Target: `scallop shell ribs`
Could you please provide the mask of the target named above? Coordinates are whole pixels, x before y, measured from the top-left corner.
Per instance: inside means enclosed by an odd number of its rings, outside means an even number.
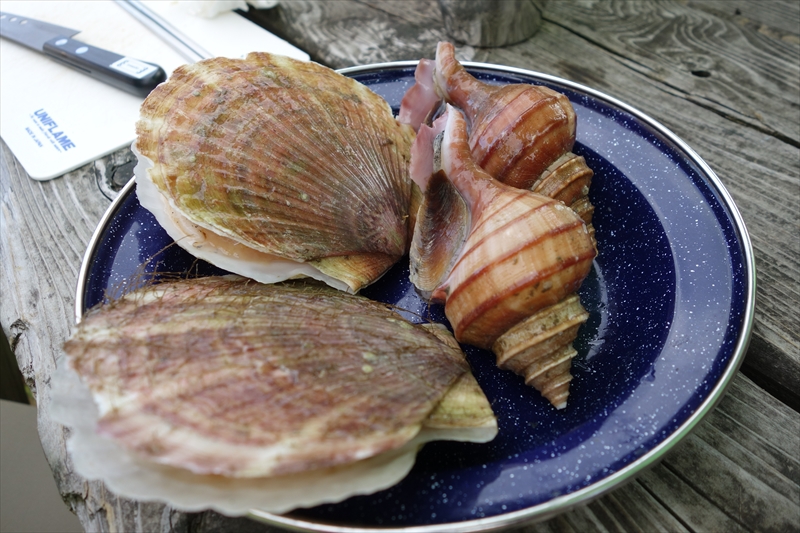
[[[407,167],[414,130],[395,121],[388,103],[361,84],[320,65],[263,53],[250,53],[246,59],[215,58],[182,67],[149,95],[142,106],[134,147],[143,168],[137,170],[137,190],[141,204],[150,209],[180,246],[220,267],[267,283],[300,276],[311,276],[352,293],[370,283],[404,255],[408,236],[407,222],[411,189]]]
[[[242,478],[276,476],[349,464],[403,446],[417,435],[435,408],[439,408],[432,423],[436,428],[460,426],[490,439],[495,434],[494,418],[474,379],[464,378],[470,368],[457,346],[441,338],[442,333],[414,326],[382,304],[316,284],[261,284],[242,278],[227,276],[174,281],[147,287],[88,312],[65,348],[69,363],[93,393],[100,412],[98,431],[152,462],[171,465],[198,473]],[[480,413],[478,424],[461,416],[465,412]],[[443,401],[451,387],[457,385],[459,396]]]

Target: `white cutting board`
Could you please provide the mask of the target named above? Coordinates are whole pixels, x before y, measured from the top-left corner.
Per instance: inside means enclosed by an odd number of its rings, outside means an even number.
[[[135,139],[135,125],[143,99],[107,85],[47,58],[39,53],[4,39],[0,39],[0,135],[31,177],[40,181],[54,178],[130,144]],[[187,61],[151,31],[111,0],[50,0],[24,1],[2,0],[0,10],[82,30],[75,39],[134,58],[159,64],[168,74]],[[215,56],[241,57],[254,50],[267,51],[308,61],[308,55],[233,12],[221,14],[211,19],[204,19],[190,14],[175,2],[164,0],[152,0],[145,3],[193,41]]]

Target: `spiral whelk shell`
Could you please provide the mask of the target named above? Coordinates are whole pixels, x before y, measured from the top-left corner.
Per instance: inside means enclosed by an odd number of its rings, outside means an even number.
[[[142,205],[150,210],[178,244],[192,253],[227,270],[267,283],[298,277],[310,276],[352,293],[378,278],[406,252],[411,188],[407,167],[414,130],[395,121],[388,103],[360,83],[317,64],[264,53],[250,53],[246,59],[215,58],[182,67],[148,96],[142,107],[134,148],[141,162],[136,171],[138,196]]]
[[[499,181],[520,188],[528,188],[543,173],[545,169],[573,147],[576,131],[576,115],[567,97],[546,87],[527,84],[492,85],[479,81],[469,74],[455,58],[453,45],[449,43],[439,43],[433,80],[448,102],[463,110],[471,126],[469,140],[472,155],[478,165]]]
[[[549,166],[535,182],[530,187],[531,191],[559,200],[576,212],[584,221],[594,242],[594,229],[592,222],[594,207],[587,196],[593,175],[593,171],[587,166],[584,158],[571,152],[566,152]]]
[[[400,116],[419,132],[412,150],[411,176],[425,192],[411,247],[411,279],[423,297],[443,303],[457,340],[495,351],[498,365],[521,375],[557,408],[566,407],[572,358],[577,354],[571,344],[588,316],[575,293],[590,270],[596,253],[589,188],[593,174],[582,157],[571,152],[575,139],[575,113],[566,97],[549,89],[525,84],[494,86],[476,80],[455,60],[453,46],[440,42],[434,66],[420,62],[417,84],[405,94]],[[425,124],[440,105],[435,96],[461,109],[451,107],[429,127]],[[441,139],[441,161],[435,162],[434,139]]]
[[[577,336],[579,328],[588,318],[588,314],[581,304],[576,294],[572,294],[556,304],[546,307],[515,325],[501,336],[493,343],[492,350],[497,356],[498,367],[511,370],[524,377],[526,383],[535,387],[555,406],[566,406],[569,389],[571,360],[578,354],[572,345]]]
[[[470,126],[469,141],[471,153],[477,164],[499,181],[520,188],[527,188],[563,202],[581,215],[593,236],[594,230],[591,224],[593,209],[588,197],[593,171],[587,166],[584,158],[571,152],[576,137],[576,115],[567,97],[546,87],[527,84],[494,85],[477,80],[457,61],[452,43],[443,42],[438,44],[435,62],[422,58],[415,73],[416,82],[404,96],[398,118],[417,130],[431,117],[435,115],[443,100],[463,110]]]

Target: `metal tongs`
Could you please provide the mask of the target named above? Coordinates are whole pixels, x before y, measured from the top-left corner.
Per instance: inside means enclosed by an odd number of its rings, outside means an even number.
[[[212,57],[212,54],[192,40],[139,0],[115,0],[117,4],[129,13],[171,46],[181,55],[192,63]]]

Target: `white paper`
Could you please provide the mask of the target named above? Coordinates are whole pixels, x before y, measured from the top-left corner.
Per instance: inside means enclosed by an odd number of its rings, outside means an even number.
[[[262,51],[291,57],[305,61],[309,60],[309,55],[232,11],[220,13],[212,18],[194,15],[178,0],[167,1],[161,0],[144,0],[142,3],[190,39],[214,56],[241,58],[254,51]]]
[[[51,179],[130,144],[135,137],[135,126],[143,98],[127,93],[60,64],[34,51],[5,39],[0,39],[0,135],[31,177],[38,180]],[[1,10],[81,30],[75,39],[139,60],[159,64],[168,74],[187,60],[112,0],[49,0],[25,1],[3,0]],[[212,54],[239,57],[257,49],[307,60],[306,54],[235,13],[228,13],[209,20],[183,13],[182,17],[168,13],[171,2],[153,2],[162,16]]]

